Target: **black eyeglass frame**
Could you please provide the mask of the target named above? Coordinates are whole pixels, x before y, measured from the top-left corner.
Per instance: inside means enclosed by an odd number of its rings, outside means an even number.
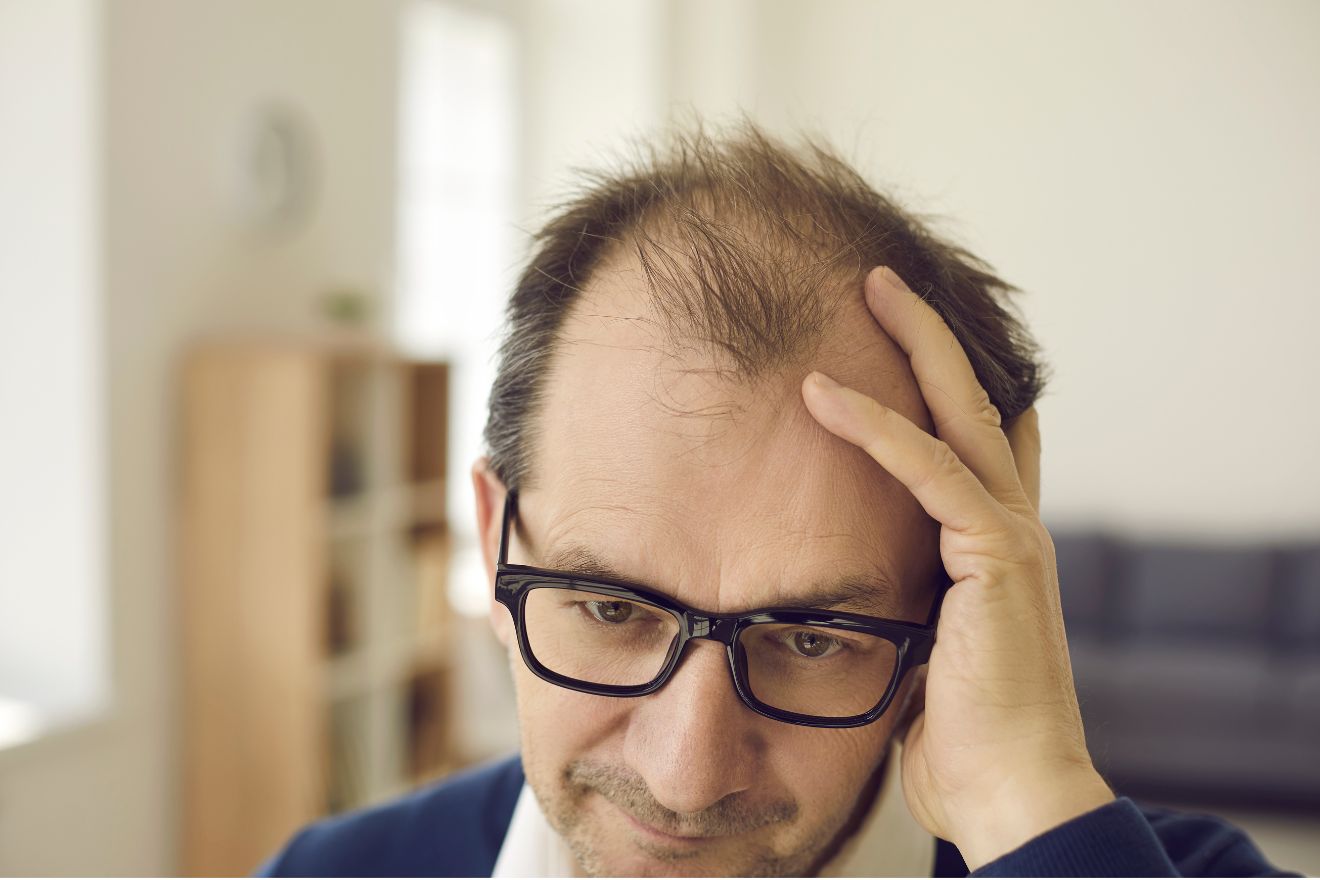
[[[681,663],[689,640],[708,639],[724,644],[735,689],[742,702],[760,715],[788,723],[822,728],[847,728],[867,725],[880,718],[887,709],[907,672],[927,662],[933,647],[940,605],[950,583],[947,579],[937,593],[926,624],[846,613],[800,608],[769,608],[734,614],[709,613],[689,607],[663,594],[618,581],[507,563],[508,535],[517,510],[517,490],[506,492],[496,573],[495,598],[510,611],[522,658],[532,672],[544,680],[572,690],[600,696],[637,697],[653,693],[665,685]],[[754,624],[784,624],[833,627],[878,636],[896,645],[895,667],[885,692],[878,703],[865,713],[843,717],[814,716],[779,709],[761,702],[751,691],[739,636],[743,629]],[[592,683],[564,676],[542,665],[531,649],[525,623],[525,605],[532,590],[545,587],[582,590],[619,599],[653,604],[673,614],[680,626],[660,671],[648,683],[624,686]]]

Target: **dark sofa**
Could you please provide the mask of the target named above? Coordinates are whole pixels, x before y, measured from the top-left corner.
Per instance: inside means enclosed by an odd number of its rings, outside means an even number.
[[[1122,793],[1167,799],[1320,810],[1320,545],[1233,545],[1143,541],[1067,530],[1054,532],[1071,656],[1090,747],[1100,771]]]

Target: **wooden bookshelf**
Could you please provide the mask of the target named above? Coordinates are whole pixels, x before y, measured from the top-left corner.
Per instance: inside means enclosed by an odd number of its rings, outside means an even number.
[[[366,342],[340,341],[322,343],[230,340],[201,344],[186,361],[182,380],[181,651],[183,656],[184,802],[182,870],[189,875],[247,875],[306,821],[384,799],[452,769],[450,625],[445,585],[451,547],[445,514],[448,371],[444,363],[407,360]]]

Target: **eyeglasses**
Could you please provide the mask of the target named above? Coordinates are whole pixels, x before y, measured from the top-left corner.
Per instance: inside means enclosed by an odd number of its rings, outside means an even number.
[[[496,575],[495,598],[511,612],[523,662],[540,678],[566,688],[594,695],[633,697],[651,694],[665,685],[682,661],[689,641],[706,638],[724,644],[736,692],[744,704],[765,717],[801,725],[832,728],[856,727],[872,723],[886,711],[907,671],[928,661],[934,643],[935,625],[944,588],[938,592],[926,625],[853,614],[798,608],[769,608],[737,614],[709,614],[689,607],[663,594],[616,581],[507,563],[508,535],[517,507],[516,489],[506,494]]]

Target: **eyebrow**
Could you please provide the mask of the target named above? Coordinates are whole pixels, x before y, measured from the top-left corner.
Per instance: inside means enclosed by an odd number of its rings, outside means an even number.
[[[889,579],[878,576],[849,576],[821,580],[797,594],[785,596],[770,607],[786,608],[793,607],[854,612],[879,617],[881,612],[895,610],[901,593]],[[545,567],[551,570],[614,581],[655,592],[668,593],[653,586],[640,582],[624,573],[586,546],[571,543],[551,552],[545,562]]]

